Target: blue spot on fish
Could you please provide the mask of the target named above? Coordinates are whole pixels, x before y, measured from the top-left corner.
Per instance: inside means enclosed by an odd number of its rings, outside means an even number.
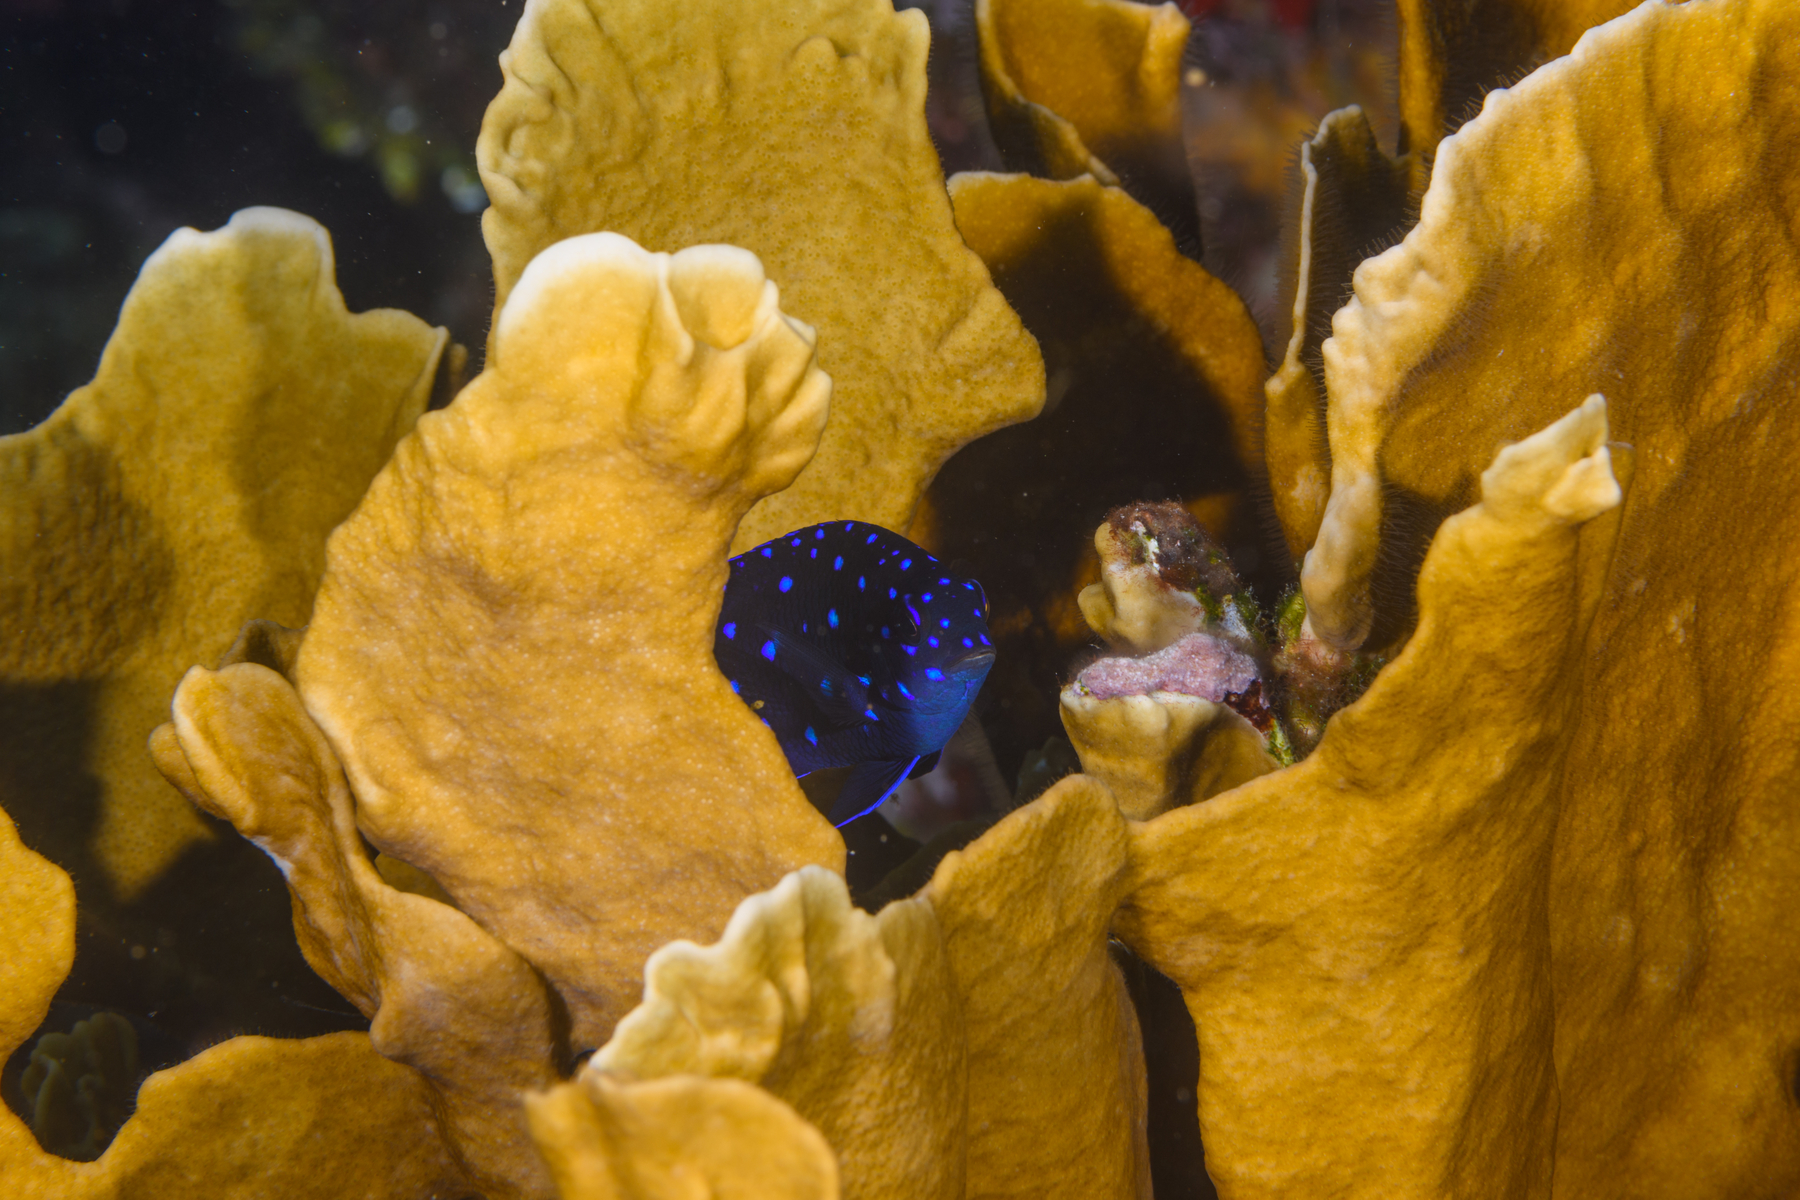
[[[928,679],[936,681],[944,678],[943,672],[936,668],[926,668],[925,674]]]
[[[789,592],[794,584],[791,576],[783,576],[780,580],[778,584],[779,591],[783,593]]]
[[[827,618],[830,627],[836,629],[839,625],[839,618],[836,608],[828,610]]]
[[[835,557],[833,567],[834,571],[842,569],[844,560],[842,555]]]
[[[776,645],[773,640],[765,641],[761,649],[762,656],[767,660],[773,662],[776,656]]]
[[[731,639],[735,638],[737,627],[736,622],[727,622],[722,627],[723,634],[727,639]]]
[[[818,738],[814,729],[809,726],[804,730],[804,735],[809,743],[816,746],[818,743]]]

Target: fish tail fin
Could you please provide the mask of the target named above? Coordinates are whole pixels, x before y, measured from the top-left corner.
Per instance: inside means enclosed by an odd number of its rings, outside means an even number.
[[[879,807],[908,775],[918,761],[917,756],[907,759],[866,761],[853,768],[828,816],[834,826],[841,827]]]

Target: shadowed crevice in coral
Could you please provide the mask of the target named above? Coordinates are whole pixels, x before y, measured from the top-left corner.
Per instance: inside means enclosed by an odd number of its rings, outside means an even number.
[[[215,839],[189,848],[160,880],[129,905],[95,902],[94,890],[106,897],[105,876],[91,854],[88,837],[99,810],[100,783],[85,766],[95,684],[73,682],[38,686],[0,685],[0,794],[57,797],[57,808],[21,803],[12,810],[23,842],[68,872],[77,888],[77,953],[72,971],[57,993],[57,1003],[101,1007],[150,1021],[191,1054],[241,1032],[293,1038],[366,1027],[368,1023],[314,973],[301,957],[292,931],[287,889],[276,866],[226,824],[206,818]]]
[[[1250,483],[1233,450],[1227,409],[1163,331],[1153,328],[1114,279],[1105,246],[1083,214],[1072,211],[1057,215],[1036,240],[1056,250],[994,265],[994,280],[1038,341],[1046,359],[1050,396],[1042,416],[975,441],[946,463],[928,493],[934,521],[929,544],[940,557],[973,563],[990,600],[998,658],[978,707],[1003,775],[1014,776],[1027,753],[1062,732],[1055,700],[1070,656],[1090,639],[1072,599],[1096,568],[1088,533],[1115,507],[1138,500],[1216,501],[1204,511],[1239,565],[1254,577],[1266,572],[1261,528],[1246,506],[1229,501]]]
[[[1148,1134],[1152,1177],[1157,1200],[1216,1200],[1217,1192],[1205,1168],[1205,1156],[1198,1123],[1197,1098],[1199,1051],[1193,1022],[1177,985],[1116,941],[1110,947],[1124,977],[1139,1019],[1147,1072]]]
[[[87,849],[86,836],[98,818],[102,784],[88,766],[88,748],[92,733],[97,682],[76,680],[41,684],[0,682],[0,792],[25,844],[58,864],[73,877],[79,890],[85,882],[105,887]],[[20,803],[25,798],[54,797],[53,803]]]
[[[1365,646],[1370,651],[1395,652],[1409,635],[1417,619],[1417,583],[1420,569],[1437,529],[1448,516],[1466,506],[1462,504],[1440,505],[1406,489],[1390,486],[1383,489],[1382,536],[1370,585],[1375,617]]]
[[[108,1143],[135,1110],[138,1087],[151,1073],[176,1065],[187,1057],[182,1044],[145,1018],[93,1006],[54,1001],[39,1029],[13,1052],[0,1072],[0,1094],[9,1108],[32,1128],[43,1148],[60,1156],[90,1162]],[[38,1114],[37,1096],[25,1085],[33,1057],[46,1035],[67,1035],[80,1024],[98,1021],[122,1021],[130,1027],[130,1052],[118,1058],[99,1057],[108,1063],[124,1062],[124,1070],[102,1071],[90,1083],[71,1078],[72,1087],[49,1103],[64,1110],[46,1122]],[[85,1134],[91,1106],[101,1111],[93,1112],[98,1127],[87,1146],[78,1148],[70,1143]],[[45,1144],[45,1133],[55,1134],[59,1122],[66,1138]],[[78,1063],[66,1062],[72,1076],[82,1070]]]

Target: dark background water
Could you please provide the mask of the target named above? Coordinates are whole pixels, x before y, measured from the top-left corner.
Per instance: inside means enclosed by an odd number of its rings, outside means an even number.
[[[478,354],[492,303],[472,155],[482,112],[502,81],[495,58],[510,37],[524,0],[210,0],[0,0],[0,367],[0,434],[30,427],[89,377],[142,260],[177,227],[217,228],[241,207],[263,204],[292,208],[323,222],[335,241],[339,283],[352,309],[399,306],[447,328]],[[1279,334],[1275,257],[1280,211],[1295,145],[1325,110],[1354,100],[1385,113],[1381,79],[1389,44],[1384,6],[1369,0],[1188,0],[1199,19],[1190,59],[1205,71],[1206,86],[1189,90],[1190,158],[1201,179],[1209,265],[1247,296],[1272,342]],[[997,168],[975,84],[972,0],[932,0],[924,5],[935,27],[929,117],[947,172]]]

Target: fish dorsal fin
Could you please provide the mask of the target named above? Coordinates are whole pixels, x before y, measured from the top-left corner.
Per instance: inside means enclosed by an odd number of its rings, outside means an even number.
[[[847,727],[863,720],[869,703],[868,690],[860,679],[817,644],[777,627],[758,623],[750,628],[766,643],[773,643],[775,652],[772,658],[764,654],[774,667],[803,687],[832,727]]]
[[[908,775],[919,759],[915,757],[895,760],[871,760],[857,764],[850,773],[827,818],[836,826],[841,827],[877,808]]]

